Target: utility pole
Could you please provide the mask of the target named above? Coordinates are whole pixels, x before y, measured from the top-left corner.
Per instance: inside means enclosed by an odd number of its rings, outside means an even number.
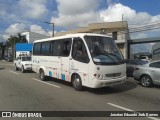
[[[125,45],[124,45],[124,48],[125,50],[124,50],[124,57],[125,59],[129,59],[131,57],[129,55],[130,54],[130,49],[128,45],[128,35],[127,35],[128,28],[126,29],[126,25],[124,25],[124,23],[127,24],[127,21],[124,21],[124,15],[122,14],[122,28],[123,30],[122,31],[123,31],[122,33],[123,33],[122,36],[124,37],[124,40],[125,40]],[[124,35],[124,36],[123,35]]]
[[[13,52],[13,57],[15,60],[16,56],[16,51],[15,53],[16,49],[15,40],[15,35],[14,38],[14,43],[12,51],[13,50],[12,54]]]
[[[54,36],[54,23],[49,22],[44,22],[48,24],[52,24],[52,26],[53,27],[52,30],[53,30],[52,33],[53,38]]]

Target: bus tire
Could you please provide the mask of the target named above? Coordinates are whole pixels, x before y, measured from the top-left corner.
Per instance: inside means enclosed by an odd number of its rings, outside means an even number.
[[[45,77],[44,70],[42,69],[40,69],[39,76],[42,81],[45,81],[46,79],[46,75]]]
[[[76,74],[72,76],[72,84],[75,90],[80,91],[82,90],[83,86],[82,87],[82,82],[80,76],[77,74]]]

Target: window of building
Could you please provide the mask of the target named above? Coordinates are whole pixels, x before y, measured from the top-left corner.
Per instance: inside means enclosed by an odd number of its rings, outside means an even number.
[[[113,40],[117,40],[117,32],[113,32],[112,34]]]

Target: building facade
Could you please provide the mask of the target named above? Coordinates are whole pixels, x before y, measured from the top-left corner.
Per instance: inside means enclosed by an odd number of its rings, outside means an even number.
[[[160,42],[155,44],[152,46],[152,60],[156,61],[154,60],[160,60]]]
[[[131,38],[130,37],[128,29],[128,25],[127,21],[119,21],[115,22],[111,22],[95,23],[90,24],[86,27],[83,27],[72,30],[71,30],[64,32],[59,32],[55,34],[55,36],[59,36],[67,34],[80,33],[95,33],[104,34],[113,38],[114,41],[115,39],[115,42],[118,46],[120,50],[124,57],[125,58],[127,58],[127,40]]]
[[[28,42],[28,43],[32,43],[36,40],[48,38],[51,36],[48,36],[41,34],[29,31],[20,33],[22,36],[25,36]]]

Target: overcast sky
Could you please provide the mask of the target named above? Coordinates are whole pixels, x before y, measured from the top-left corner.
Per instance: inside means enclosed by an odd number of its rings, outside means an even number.
[[[9,37],[8,36],[25,30],[29,30],[47,35],[46,31],[50,33],[53,31],[51,25],[45,23],[46,21],[55,23],[55,32],[62,31],[77,28],[75,27],[80,27],[88,25],[89,23],[104,22],[109,22],[118,21],[122,20],[122,16],[123,14],[123,19],[128,21],[130,27],[148,24],[154,22],[160,21],[160,0],[103,0],[49,0],[0,0],[0,41],[5,40]],[[131,34],[131,38],[140,38],[160,35],[160,29],[156,29],[156,30]]]

